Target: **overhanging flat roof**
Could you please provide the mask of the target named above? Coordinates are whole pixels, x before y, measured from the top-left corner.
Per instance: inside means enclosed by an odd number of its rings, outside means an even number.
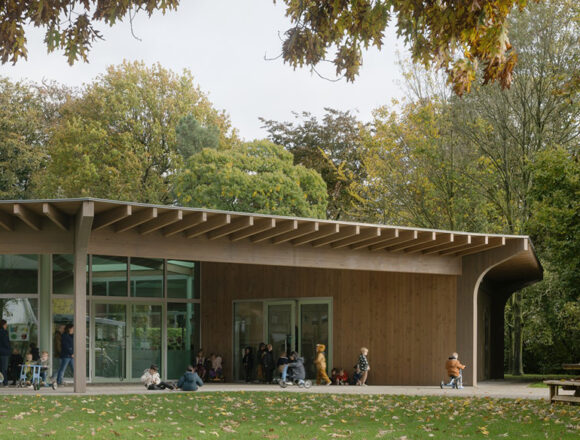
[[[84,202],[91,202],[94,207],[94,217],[91,234],[97,236],[101,231],[118,236],[129,234],[147,240],[152,237],[175,241],[196,243],[205,242],[224,244],[248,246],[258,246],[262,250],[266,248],[301,249],[318,250],[323,258],[334,254],[371,257],[379,260],[386,255],[412,257],[426,261],[435,261],[432,257],[459,260],[464,257],[515,243],[525,241],[527,252],[489,272],[498,280],[507,279],[541,279],[542,269],[527,236],[474,233],[403,227],[235,212],[173,206],[166,206],[88,198],[72,199],[0,201],[0,240],[5,233],[30,231],[37,233],[47,229],[57,229],[64,232],[70,231],[75,217]],[[0,252],[8,253],[7,248],[0,246]]]

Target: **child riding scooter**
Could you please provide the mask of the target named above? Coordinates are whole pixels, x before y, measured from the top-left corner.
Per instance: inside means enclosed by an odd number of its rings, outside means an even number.
[[[449,387],[459,389],[463,389],[462,378],[462,371],[465,367],[465,365],[461,364],[458,359],[458,353],[454,352],[449,358],[446,362],[445,366],[448,375],[450,379],[448,383],[441,381],[440,386],[442,390],[445,387]]]
[[[292,352],[289,358],[289,363],[284,366],[282,373],[282,377],[279,382],[280,385],[283,389],[289,385],[298,385],[299,387],[310,388],[311,384],[311,380],[305,380],[305,370],[303,362],[304,362],[303,358],[298,356],[298,353]]]

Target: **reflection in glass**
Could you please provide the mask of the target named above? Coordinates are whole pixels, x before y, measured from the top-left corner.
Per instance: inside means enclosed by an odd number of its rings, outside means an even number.
[[[283,352],[289,353],[293,350],[292,343],[293,321],[293,315],[294,309],[293,304],[273,304],[268,306],[268,333],[267,342],[273,345],[274,359],[277,360]]]
[[[38,255],[0,255],[0,294],[34,294],[38,293]]]
[[[163,297],[163,259],[153,259],[132,257],[130,263],[131,297]]]
[[[92,294],[100,296],[127,297],[127,257],[104,256],[92,255]]]
[[[146,368],[147,370],[151,364],[156,364],[161,368],[161,339],[162,309],[161,305],[142,305],[132,304],[131,336],[132,344],[131,348],[132,356],[132,378],[140,378]],[[164,373],[160,371],[161,376]]]
[[[101,378],[114,378],[125,379],[126,362],[126,305],[122,304],[99,304],[95,304],[94,325],[95,330],[94,363],[94,376]]]
[[[38,346],[38,299],[20,298],[5,299],[0,298],[0,316],[7,321],[10,343],[12,350],[17,349],[23,357],[31,348],[31,344]]]
[[[74,260],[73,255],[63,254],[54,254],[52,264],[52,272],[53,288],[52,292],[55,294],[73,294],[74,290],[74,271],[73,273]]]
[[[184,299],[199,298],[199,265],[194,262],[174,260],[167,260],[167,294],[169,298],[182,298]]]
[[[168,370],[167,374],[167,378],[172,379],[177,379],[182,375],[188,365],[193,363],[196,354],[196,350],[200,348],[200,318],[199,314],[200,308],[199,304],[187,303],[169,303],[167,307],[167,366]]]
[[[301,354],[304,358],[304,362],[306,369],[306,373],[307,377],[316,377],[316,372],[314,364],[314,360],[316,352],[316,344],[324,344],[327,348],[326,356],[327,360],[327,365],[331,364],[330,360],[329,345],[329,304],[300,304],[300,323]]]
[[[242,302],[234,303],[234,353],[235,359],[233,360],[234,370],[234,378],[238,380],[243,380],[245,379],[242,361],[246,347],[251,347],[254,358],[254,370],[252,375],[255,379],[257,364],[255,357],[259,346],[263,338],[263,303],[258,301],[254,302]]]

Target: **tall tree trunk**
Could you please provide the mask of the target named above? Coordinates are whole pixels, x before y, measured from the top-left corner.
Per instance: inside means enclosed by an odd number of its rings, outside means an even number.
[[[522,356],[523,350],[523,313],[521,305],[522,298],[520,291],[512,296],[512,317],[513,321],[512,326],[512,375],[523,375],[523,360]]]

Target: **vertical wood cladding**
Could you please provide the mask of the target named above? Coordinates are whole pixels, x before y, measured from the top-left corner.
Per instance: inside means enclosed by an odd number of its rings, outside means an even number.
[[[456,276],[302,268],[216,263],[202,263],[202,345],[206,352],[220,352],[224,358],[226,379],[232,380],[233,300],[333,297],[333,366],[343,367],[349,374],[358,357],[361,346],[368,346],[370,366],[369,383],[388,385],[434,385],[444,378],[444,363],[450,353],[456,350]]]

